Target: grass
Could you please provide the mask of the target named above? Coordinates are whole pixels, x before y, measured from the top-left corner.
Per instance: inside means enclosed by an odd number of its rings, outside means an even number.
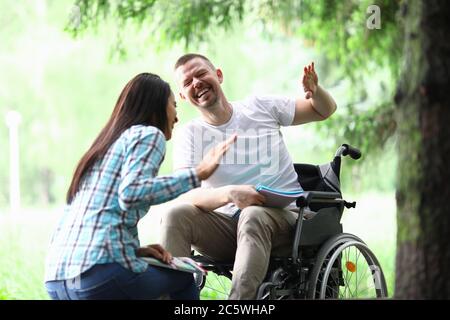
[[[0,252],[0,299],[18,299],[33,300],[48,299],[43,283],[44,277],[44,264],[45,256],[51,232],[56,221],[56,215],[33,210],[22,213],[16,217],[5,216],[5,215],[0,216],[0,245],[2,249]]]
[[[0,212],[0,275],[0,299],[16,299],[35,300],[48,299],[43,283],[44,277],[44,265],[47,247],[53,229],[60,213],[60,209],[36,209],[24,210],[15,217]],[[344,232],[350,232],[362,238],[374,252],[380,262],[388,284],[389,296],[393,295],[395,268],[395,243],[396,233],[395,210],[395,201],[392,194],[368,194],[345,198],[348,200],[358,201],[355,209],[347,210],[342,219],[344,227]],[[139,225],[142,244],[157,242],[159,216],[164,205],[155,206]],[[203,292],[202,298],[207,299],[215,298],[212,291]]]

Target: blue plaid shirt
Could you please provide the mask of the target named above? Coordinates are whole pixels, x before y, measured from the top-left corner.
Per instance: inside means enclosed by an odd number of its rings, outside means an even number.
[[[200,185],[197,175],[193,169],[182,169],[169,176],[156,176],[165,154],[165,139],[163,133],[154,127],[138,125],[126,130],[109,149],[105,156],[94,165],[85,175],[80,184],[80,188],[70,204],[65,207],[64,213],[52,237],[46,263],[45,281],[69,279],[76,277],[96,264],[116,262],[137,273],[145,271],[149,265],[136,257],[135,250],[140,246],[137,227],[138,221],[145,216],[152,204],[154,205],[168,201],[187,191]]]

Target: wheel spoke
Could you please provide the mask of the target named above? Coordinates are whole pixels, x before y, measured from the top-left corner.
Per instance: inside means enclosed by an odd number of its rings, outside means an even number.
[[[364,279],[366,275],[367,271],[369,268],[368,264],[366,268],[365,266],[362,276],[361,275],[360,279]]]
[[[367,273],[367,269],[370,269],[369,264],[365,257],[357,246],[351,246],[343,249],[342,256],[346,258],[341,264],[345,274],[343,274],[344,283],[344,287],[341,291],[341,296],[351,298],[363,298],[368,295],[366,294],[372,287],[363,287],[359,287],[369,281],[365,281]],[[355,267],[353,271],[347,266],[350,262],[350,268],[353,263]]]
[[[344,283],[345,285],[345,289],[344,293],[346,293],[348,288],[348,290],[350,295],[352,296],[352,295],[349,284],[352,277],[352,273],[348,278],[349,273],[347,269],[348,268],[345,268],[346,272],[345,270],[345,276],[346,274]]]
[[[310,293],[311,297],[326,298],[338,298],[342,299],[353,298],[367,298],[378,297],[386,292],[385,279],[377,260],[373,253],[367,246],[367,245],[356,237],[351,235],[338,235],[334,240],[329,240],[327,244],[320,249],[317,261],[311,276],[315,281],[311,285]],[[374,267],[382,272],[377,274],[378,278],[375,279],[372,270]],[[380,290],[376,289],[378,281],[381,283],[382,289]],[[369,278],[368,274],[372,275]]]
[[[217,289],[218,288],[211,285],[207,286],[206,284],[205,287],[205,288],[209,289],[213,291],[227,296],[228,294],[225,292],[221,290]]]
[[[360,291],[361,294],[365,292],[366,292],[370,293],[369,289],[370,290],[374,288],[367,287],[365,288],[363,288],[365,289]],[[365,298],[369,298],[371,297],[367,297]]]
[[[225,286],[221,276],[219,276],[218,278],[217,276],[218,282],[219,282],[222,289],[225,290],[226,286]]]
[[[228,278],[224,276],[219,275],[215,273],[211,272],[206,279],[206,280],[204,288],[208,289],[206,295],[208,298],[208,296],[216,299],[218,298],[220,299],[224,299],[228,298],[230,286],[227,282]]]

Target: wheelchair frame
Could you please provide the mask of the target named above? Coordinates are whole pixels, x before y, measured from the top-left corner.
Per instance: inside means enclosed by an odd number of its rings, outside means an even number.
[[[294,165],[300,183],[305,191],[296,201],[299,212],[296,224],[292,253],[290,257],[277,258],[271,257],[268,272],[265,279],[258,289],[256,299],[270,300],[279,299],[335,299],[342,298],[340,287],[345,286],[347,280],[343,276],[342,258],[348,248],[355,248],[364,258],[371,272],[374,285],[374,298],[386,298],[388,294],[385,278],[380,265],[374,254],[361,239],[352,234],[344,233],[340,221],[344,208],[355,208],[356,202],[350,203],[342,198],[339,180],[341,157],[348,155],[355,160],[360,158],[361,154],[359,150],[344,143],[337,151],[332,162],[321,166],[298,164]],[[231,280],[233,264],[229,263],[217,263],[202,256],[192,257],[205,269],[214,273],[219,276],[224,276]],[[205,275],[202,279],[197,279],[199,286],[202,290],[207,279]],[[360,267],[348,260],[346,268],[355,269]],[[305,213],[313,214],[313,218],[305,219]]]

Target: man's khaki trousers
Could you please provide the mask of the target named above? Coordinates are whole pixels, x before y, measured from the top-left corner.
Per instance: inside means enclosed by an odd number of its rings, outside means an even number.
[[[255,299],[258,287],[262,282],[267,272],[270,256],[287,256],[291,253],[294,234],[294,229],[297,213],[287,210],[256,206],[251,206],[243,209],[237,220],[216,212],[205,212],[190,204],[176,204],[162,214],[161,223],[161,245],[175,256],[191,256],[191,247],[203,255],[216,261],[234,261],[232,285],[229,299]]]

